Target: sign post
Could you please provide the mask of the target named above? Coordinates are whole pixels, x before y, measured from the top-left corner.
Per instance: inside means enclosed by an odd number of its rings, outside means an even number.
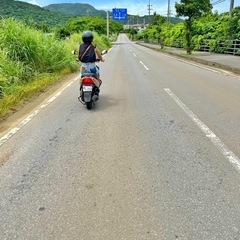
[[[107,9],[107,37],[109,40],[109,14]]]

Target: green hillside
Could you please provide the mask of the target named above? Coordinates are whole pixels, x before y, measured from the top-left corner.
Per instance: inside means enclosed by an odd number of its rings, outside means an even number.
[[[51,4],[45,7],[44,8],[53,12],[67,14],[71,14],[75,16],[100,16],[106,18],[106,11],[102,10],[98,10],[96,9],[92,6],[88,4],[74,3],[63,3],[61,4]],[[128,15],[128,19],[124,21],[120,21],[120,23],[124,24],[128,24],[130,21],[130,24],[144,23],[149,24],[152,20],[153,16],[151,14],[150,18],[148,15],[143,16],[133,15]],[[183,20],[179,18],[171,17],[171,23],[175,24],[183,21]],[[112,17],[111,12],[112,11],[109,11],[109,15],[110,19]]]
[[[106,12],[102,10],[97,10],[92,6],[88,4],[74,3],[63,3],[61,4],[51,4],[47,6],[44,7],[44,9],[54,12],[66,14],[70,14],[76,16],[97,16],[106,17]]]
[[[16,19],[39,24],[45,25],[48,27],[52,27],[61,26],[65,25],[67,21],[71,18],[78,16],[98,16],[106,18],[106,11],[102,10],[98,10],[89,4],[75,3],[51,4],[42,8],[41,7],[24,2],[11,0],[0,0],[0,17],[5,18],[9,18],[11,17]],[[150,19],[151,22],[152,17],[146,16],[141,17],[139,16],[128,15],[128,20],[124,21],[120,21],[120,23],[125,24],[132,23],[130,24],[137,23],[144,23],[148,24]],[[171,18],[173,23],[177,23],[180,19]],[[111,12],[109,12],[109,16],[111,19]]]
[[[3,18],[10,18],[10,17],[14,18],[18,20],[31,21],[38,23],[43,24],[49,27],[52,27],[58,25],[64,25],[67,21],[68,19],[72,17],[72,15],[68,15],[60,13],[52,12],[38,6],[23,2],[19,1],[9,0],[0,0],[0,16]]]

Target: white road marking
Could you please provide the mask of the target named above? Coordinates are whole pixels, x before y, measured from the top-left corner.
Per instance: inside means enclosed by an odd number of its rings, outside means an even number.
[[[232,77],[240,80],[240,76],[225,70],[221,69],[221,72],[226,76],[231,76]]]
[[[149,68],[141,61],[139,61],[144,67],[148,72]],[[133,55],[133,56],[137,58],[136,54],[134,52],[133,54],[132,50],[129,51],[132,52]]]
[[[194,63],[193,62],[180,59],[177,59],[178,61],[189,64],[190,65],[196,66],[196,67],[211,71],[215,73],[219,73],[221,72],[217,69],[215,69],[208,67],[198,64]]]
[[[144,67],[147,71],[148,70],[150,69],[141,61],[139,61]]]
[[[216,147],[231,164],[239,171],[240,171],[240,159],[219,139],[203,122],[183,103],[170,89],[166,88],[167,89],[164,89],[167,93],[176,103],[186,114],[200,129],[206,136],[208,138],[209,138]]]
[[[2,145],[15,134],[24,126],[36,116],[39,112],[45,108],[54,101],[57,97],[61,95],[63,91],[67,88],[75,81],[79,79],[79,76],[74,79],[68,84],[65,86],[58,92],[45,103],[42,105],[37,109],[29,115],[15,127],[12,129],[6,134],[2,137],[0,139],[0,146]]]
[[[213,67],[208,67],[201,64],[195,63],[194,62],[181,59],[171,56],[168,56],[167,54],[167,56],[176,60],[193,66],[206,70],[216,73],[225,75],[226,76],[230,76],[236,79],[240,79],[239,75],[233,73],[229,71]]]

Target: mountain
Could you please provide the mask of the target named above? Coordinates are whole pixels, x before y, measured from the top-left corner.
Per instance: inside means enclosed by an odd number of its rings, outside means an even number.
[[[106,12],[102,10],[98,10],[96,9],[92,6],[88,4],[76,3],[64,3],[60,4],[51,4],[47,6],[46,6],[43,8],[52,12],[56,12],[66,14],[70,14],[76,16],[97,16],[106,17]]]
[[[42,8],[36,5],[34,5],[24,2],[12,0],[0,0],[0,18],[7,18],[11,17],[16,19],[25,21],[32,22],[50,27],[62,26],[66,24],[69,19],[78,16],[100,16],[106,19],[106,12],[103,10],[98,10],[89,4],[75,3],[51,4]],[[134,23],[144,23],[148,24],[151,19],[147,16],[142,17],[130,15],[128,15],[128,20],[124,21],[120,21],[120,23],[125,24],[129,24],[129,22]],[[111,12],[109,12],[109,16],[111,19]]]
[[[51,4],[43,8],[53,12],[67,14],[71,14],[75,16],[100,16],[106,18],[106,12],[103,10],[98,10],[96,9],[92,6],[88,4],[76,3],[63,3],[59,4]],[[153,16],[143,16],[141,17],[137,15],[128,15],[128,19],[124,21],[119,21],[123,24],[129,24],[130,21],[132,25],[134,23],[132,22],[139,23],[144,23],[148,24],[150,20],[151,21]],[[182,19],[178,18],[171,17],[171,23],[175,24],[183,21]],[[112,16],[111,10],[109,14],[110,19]]]
[[[31,22],[35,22],[41,24],[43,24],[49,27],[52,27],[58,25],[64,25],[68,20],[68,19],[74,17],[71,15],[69,15],[50,11],[40,7],[39,6],[30,4],[25,2],[10,0],[0,0],[0,17],[5,18],[9,18],[11,17],[20,20]]]

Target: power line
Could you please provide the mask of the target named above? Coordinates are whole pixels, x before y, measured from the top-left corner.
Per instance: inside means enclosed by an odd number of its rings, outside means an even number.
[[[165,0],[160,2],[158,1],[154,3],[156,4],[152,4],[156,6],[157,4],[158,7],[165,6],[163,5],[167,4],[167,0]],[[159,2],[159,3],[158,4],[158,2]]]
[[[167,9],[160,11],[163,13],[165,14],[162,14],[167,16],[167,22],[170,22],[170,16],[174,14],[173,13],[171,9],[172,6],[171,5],[170,0],[157,0],[155,3],[154,8],[160,9],[161,8],[162,10],[164,5],[164,9],[166,5],[167,7]],[[157,4],[157,8],[156,6]],[[157,12],[159,12],[158,10]]]
[[[154,8],[154,11],[156,11],[156,10],[161,8],[165,5],[167,5],[167,0],[159,0],[154,3],[156,4],[153,4]],[[165,11],[163,12],[167,12],[170,10],[166,9],[168,10],[164,10],[161,12]],[[159,12],[158,10],[157,12]]]
[[[160,1],[162,0],[158,0],[154,2],[153,5],[154,5]]]
[[[216,5],[225,1],[227,0],[219,0],[217,1],[212,3],[212,6]]]

